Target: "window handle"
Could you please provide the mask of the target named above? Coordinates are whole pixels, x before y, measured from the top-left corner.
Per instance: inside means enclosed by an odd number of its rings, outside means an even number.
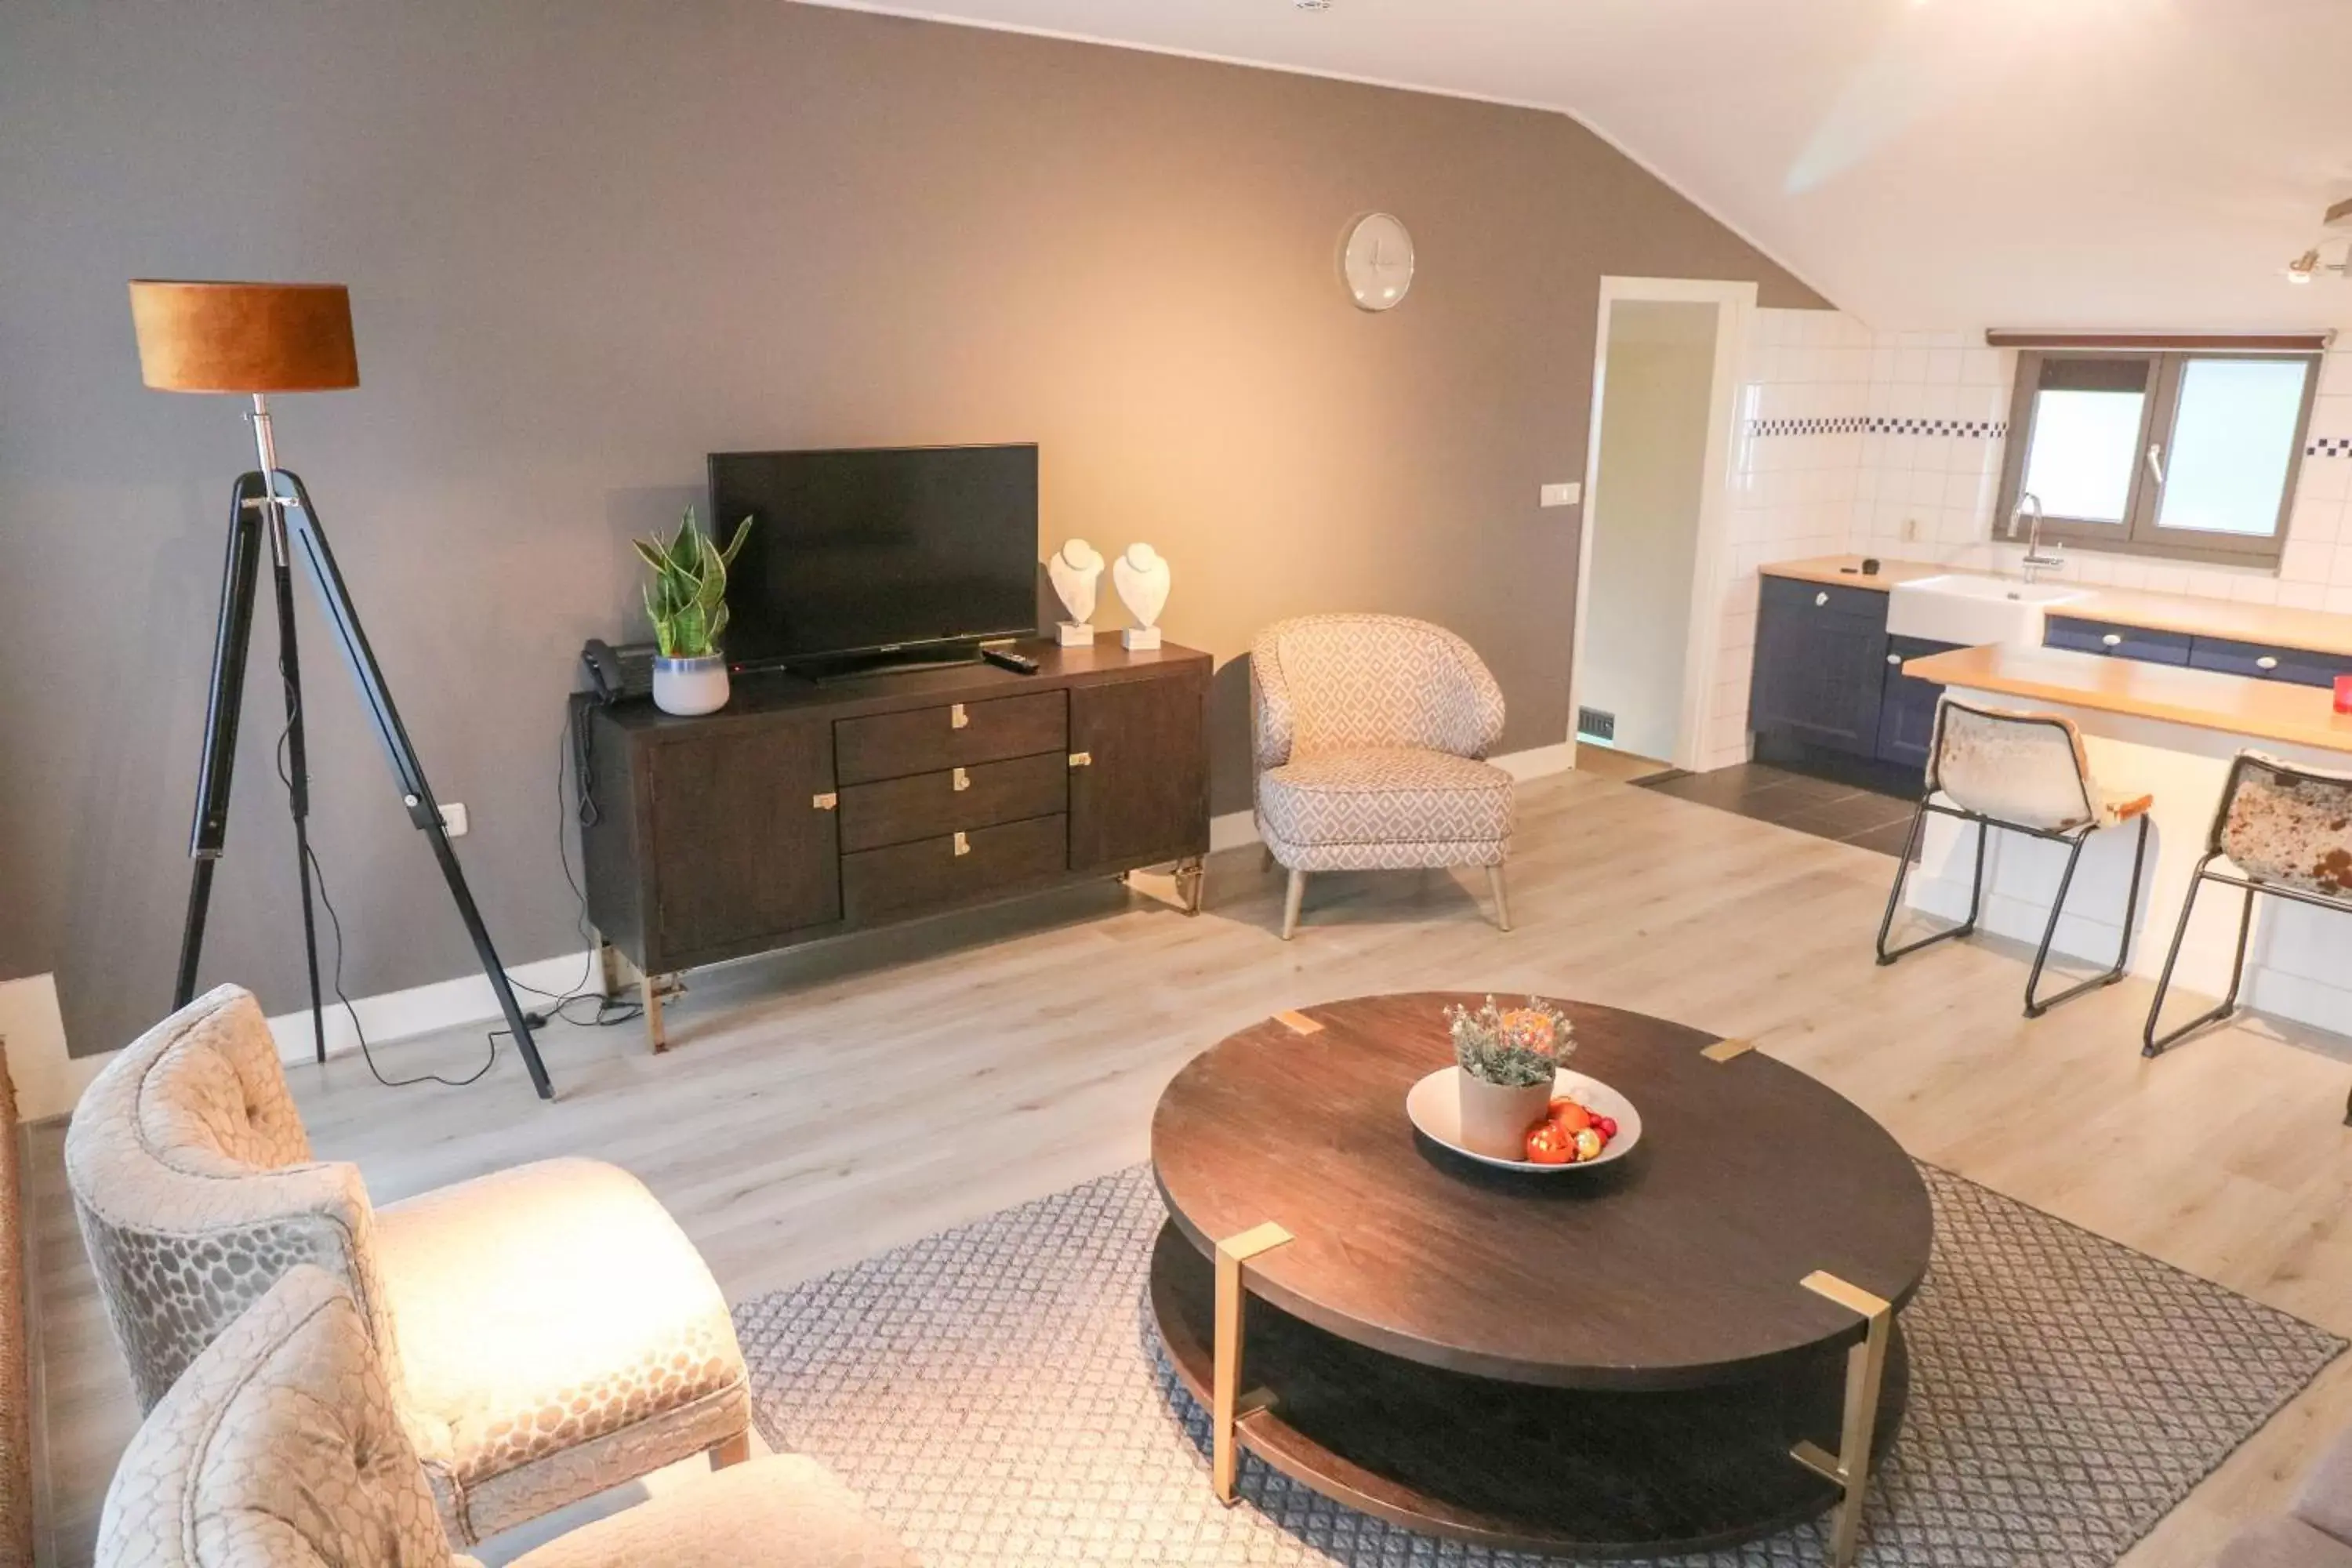
[[[2146,461],[2151,475],[2158,485],[2162,487],[2166,482],[2162,455],[2162,443],[2150,443],[2146,455]]]

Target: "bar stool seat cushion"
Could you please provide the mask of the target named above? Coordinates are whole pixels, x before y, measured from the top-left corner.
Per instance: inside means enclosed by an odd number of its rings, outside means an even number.
[[[2105,791],[2094,781],[2079,730],[2062,715],[1975,709],[1947,700],[1938,710],[1938,730],[1928,782],[1961,808],[1994,821],[2043,832],[2114,826],[2147,813],[2153,797]]]
[[[2325,897],[2352,899],[2352,774],[2328,774],[2298,764],[2290,773],[2273,759],[2249,752],[2238,786],[2231,794],[2219,839],[2223,854],[2252,879],[2278,883]]]

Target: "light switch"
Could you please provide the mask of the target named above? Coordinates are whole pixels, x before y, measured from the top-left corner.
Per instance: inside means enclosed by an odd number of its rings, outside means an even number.
[[[1557,508],[1577,505],[1580,500],[1581,482],[1544,484],[1540,489],[1539,505],[1544,508]]]

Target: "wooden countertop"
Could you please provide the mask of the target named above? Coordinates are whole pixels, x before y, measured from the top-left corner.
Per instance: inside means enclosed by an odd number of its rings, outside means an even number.
[[[2352,658],[2352,616],[2116,588],[2093,588],[2083,597],[2050,606],[2052,616],[2095,620],[2142,628],[2202,636]],[[1868,576],[1858,574],[1859,555],[1818,557],[1760,567],[1764,575],[1885,592],[1898,584],[1967,569],[1882,559],[1880,574]]]
[[[1762,574],[1827,584],[1885,591],[1897,584],[1943,574],[1955,569],[1923,563],[1882,559],[1880,572],[1874,575],[1863,575],[1858,569],[1863,557],[1856,555],[1835,555],[1768,564],[1759,568]]]
[[[2333,693],[2325,689],[2049,647],[1990,645],[1932,655],[1906,662],[1904,672],[1939,684],[2216,731],[2253,741],[2293,744],[2352,754],[2352,716],[2333,711]]]

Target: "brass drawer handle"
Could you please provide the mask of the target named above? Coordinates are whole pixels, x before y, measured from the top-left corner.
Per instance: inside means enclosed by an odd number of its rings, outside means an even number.
[[[2266,671],[2277,669],[2280,660],[2274,656],[2262,656],[2255,660],[2257,668]]]
[[[969,725],[969,717],[964,704],[957,703],[950,706],[950,729],[961,730]]]
[[[969,789],[971,782],[967,771],[962,767],[959,766],[953,769],[952,777],[952,790],[960,793]]]
[[[823,793],[813,795],[813,808],[821,811],[829,811],[836,809],[838,805],[838,795],[835,793]]]
[[[1825,606],[1829,602],[1829,595],[1825,592],[1819,592],[1815,597],[1814,604],[1818,606]]]
[[[2123,639],[2121,634],[2108,633],[2102,636],[2100,640],[2103,646],[2113,648],[2121,646]]]
[[[953,836],[953,854],[958,857],[966,855],[971,851],[967,833],[959,829]]]
[[[1091,766],[1093,760],[1090,752],[1082,751],[1070,753],[1067,760],[1069,767],[1073,769]]]

